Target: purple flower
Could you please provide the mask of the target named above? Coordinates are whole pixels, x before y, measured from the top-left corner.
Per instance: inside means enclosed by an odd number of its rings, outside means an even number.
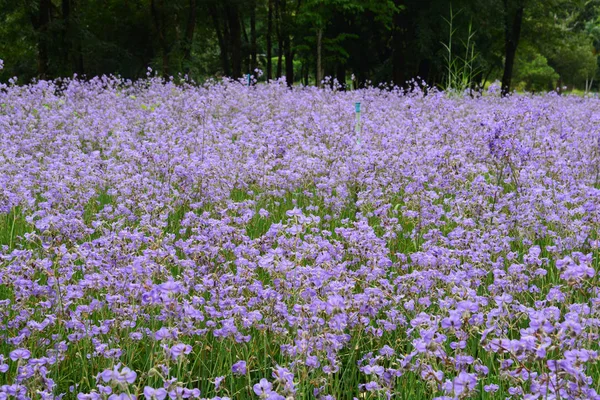
[[[286,211],[286,215],[289,217],[299,217],[303,215],[303,214],[302,210],[296,207],[295,207],[291,210]]]
[[[464,372],[466,371],[461,371],[458,376],[454,378],[452,382],[447,381],[443,388],[449,393],[454,393],[455,396],[460,396],[473,390],[477,384],[477,378],[475,374]]]
[[[246,375],[247,371],[247,366],[246,361],[241,360],[232,365],[232,372],[237,375]]]
[[[274,369],[272,375],[278,383],[283,383],[284,387],[284,392],[287,394],[292,394],[296,392],[294,381],[293,383],[294,377],[293,373],[286,368],[277,365]]]
[[[321,365],[317,356],[307,356],[306,360],[305,364],[309,367],[313,368],[317,368]]]
[[[93,393],[78,393],[77,396],[77,400],[101,400],[102,398],[100,394],[92,392]],[[2,399],[1,395],[0,394],[0,399]]]
[[[109,369],[103,371],[99,374],[99,378],[104,382],[110,382],[112,379],[113,381],[114,374],[113,370]]]
[[[9,357],[12,361],[25,360],[29,359],[32,353],[28,350],[23,348],[18,348],[20,349],[16,349],[11,352],[10,351]]]
[[[168,329],[164,327],[162,327],[157,331],[155,332],[154,336],[156,340],[163,340],[172,338],[173,336],[172,332]]]
[[[132,383],[136,380],[137,374],[133,371],[127,367],[123,367],[120,371],[119,369],[122,364],[117,364],[112,370],[110,369],[105,370],[98,375],[99,380],[100,379],[105,383],[109,382],[114,381],[118,383]]]
[[[273,371],[272,375],[277,381],[286,382],[293,381],[293,374],[286,368],[280,366],[276,366]]]
[[[271,393],[273,393],[272,389],[273,385],[266,379],[262,378],[259,382],[253,386],[253,390],[255,394],[264,399],[268,398]]]
[[[135,400],[138,398],[134,395],[132,395],[125,393],[121,393],[119,394],[113,394],[108,397],[108,400]]]
[[[484,391],[488,392],[492,392],[492,393],[497,391],[498,389],[499,391],[499,385],[495,384],[484,385]]]
[[[219,390],[221,384],[225,378],[225,376],[219,376],[214,379],[215,390]]]
[[[178,282],[171,280],[168,281],[159,285],[159,288],[161,292],[167,294],[173,293],[177,293],[182,290],[182,285]]]
[[[296,87],[288,91],[282,82],[247,87],[228,80],[205,86],[152,78],[132,83],[114,77],[0,84],[0,220],[17,223],[14,235],[0,249],[0,284],[10,296],[0,299],[1,339],[7,353],[0,357],[0,398],[35,398],[122,399],[126,391],[147,399],[200,398],[196,378],[183,372],[198,343],[215,340],[231,344],[231,354],[240,354],[247,345],[277,336],[285,366],[276,366],[251,388],[263,399],[344,397],[347,376],[342,369],[349,353],[359,354],[360,391],[383,396],[402,391],[398,378],[410,373],[420,387],[432,387],[440,399],[477,397],[479,386],[492,397],[501,390],[528,399],[548,397],[598,400],[595,365],[600,304],[597,264],[600,211],[600,159],[598,98],[545,95],[516,95],[501,99],[486,93],[451,97],[436,90],[366,88],[351,92]],[[81,386],[53,382],[62,370],[78,368],[77,348],[83,361],[100,366],[95,389],[80,394]],[[233,358],[230,375],[210,379],[221,394],[229,378],[250,377],[252,364]],[[123,359],[138,365],[142,356],[157,360],[141,383],[131,369],[116,364]],[[351,96],[364,103],[360,139],[352,128]],[[304,385],[304,368],[315,385]],[[407,343],[395,342],[400,333]]]
[[[184,344],[176,344],[169,350],[172,358],[175,359],[183,355],[188,355],[192,351],[192,347],[190,345]]]
[[[197,388],[191,389],[184,388],[183,395],[182,397],[187,398],[199,398],[201,394],[200,389]]]
[[[379,354],[383,356],[390,357],[394,355],[395,353],[394,349],[387,345],[385,345],[379,350]]]
[[[364,367],[363,368],[363,372],[367,375],[369,375],[373,374],[379,376],[383,375],[384,371],[385,371],[384,367],[377,365],[368,365]]]
[[[460,329],[462,325],[462,312],[458,311],[453,310],[455,311],[450,311],[450,316],[443,319],[442,318],[441,324],[442,328],[447,329],[453,328],[454,329]]]
[[[163,388],[161,388],[155,389],[148,386],[145,386],[143,393],[146,399],[147,400],[164,400],[167,396],[167,391]]]

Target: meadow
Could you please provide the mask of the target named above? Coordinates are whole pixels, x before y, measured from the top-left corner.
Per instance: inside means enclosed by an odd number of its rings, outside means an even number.
[[[231,81],[195,85],[151,78],[135,82],[105,76],[85,82],[76,80],[0,86],[0,399],[339,399],[598,399],[600,324],[599,262],[600,194],[600,100],[555,94],[499,96],[495,87],[475,97],[371,88],[345,92],[311,87],[289,89],[283,82],[250,86]],[[354,102],[361,102],[361,126],[356,126]]]

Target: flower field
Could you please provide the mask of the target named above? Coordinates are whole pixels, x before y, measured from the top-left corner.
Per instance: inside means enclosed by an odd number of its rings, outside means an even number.
[[[490,92],[476,98],[367,89],[345,92],[307,88],[288,89],[282,82],[249,87],[233,82],[195,86],[151,79],[133,83],[107,77],[59,84],[42,81],[26,86],[0,86],[0,399],[174,399],[189,398],[276,399],[599,399],[600,284],[598,280],[600,212],[600,102],[596,99],[555,95],[499,97]],[[362,102],[361,126],[356,126],[354,102]]]

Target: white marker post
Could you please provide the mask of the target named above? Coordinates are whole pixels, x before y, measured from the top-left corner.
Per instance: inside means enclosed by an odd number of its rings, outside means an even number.
[[[356,101],[355,106],[355,132],[357,135],[357,143],[360,143],[361,123],[361,103]]]

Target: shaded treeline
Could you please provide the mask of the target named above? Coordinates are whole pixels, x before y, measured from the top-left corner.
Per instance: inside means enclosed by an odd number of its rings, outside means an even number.
[[[76,74],[90,76],[114,73],[130,79],[146,76],[148,65],[164,76],[186,74],[198,80],[213,76],[241,77],[258,69],[264,72],[262,79],[285,77],[288,83],[316,84],[328,76],[337,79],[341,85],[392,82],[401,85],[417,77],[431,85],[443,85],[449,72],[448,57],[442,44],[452,44],[453,58],[469,68],[470,85],[482,85],[495,79],[501,79],[503,92],[509,91],[516,80],[528,89],[539,90],[562,84],[590,88],[597,71],[596,49],[600,47],[599,0],[373,0],[33,0],[0,0],[0,58],[5,59],[5,69],[0,77],[4,79],[17,75],[21,82],[35,78],[52,78]],[[472,26],[474,51],[471,55],[465,53],[464,44],[468,34],[466,26]],[[452,36],[447,22],[452,9],[454,20]]]

